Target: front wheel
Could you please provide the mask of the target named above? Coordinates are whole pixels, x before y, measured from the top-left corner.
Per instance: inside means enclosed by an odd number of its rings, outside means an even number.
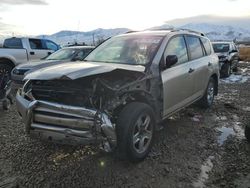
[[[248,126],[246,126],[245,129],[245,136],[247,139],[249,143],[250,141],[250,127]]]
[[[119,157],[124,159],[128,159],[131,161],[137,162],[143,160],[148,154],[152,146],[154,136],[155,128],[155,117],[152,108],[148,105],[144,103],[137,102],[133,102],[124,107],[124,108],[121,112],[118,118],[117,125],[117,129],[118,149],[117,147]]]
[[[208,108],[212,106],[214,100],[215,92],[215,80],[211,77],[209,80],[206,90],[202,98],[201,98],[199,102],[200,106],[204,108]]]

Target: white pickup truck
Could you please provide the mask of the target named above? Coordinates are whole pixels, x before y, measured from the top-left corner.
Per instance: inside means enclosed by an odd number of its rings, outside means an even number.
[[[4,42],[2,46],[2,48],[0,48],[0,73],[6,73],[10,74],[11,70],[18,64],[33,60],[38,60],[45,57],[58,50],[59,49],[59,45],[51,41],[46,39],[30,38],[20,38],[12,37],[14,38],[9,38],[4,40]]]

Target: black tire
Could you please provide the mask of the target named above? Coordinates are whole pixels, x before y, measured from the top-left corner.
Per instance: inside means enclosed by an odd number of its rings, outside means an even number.
[[[10,80],[10,78],[12,67],[10,65],[6,64],[5,64],[0,63],[0,76],[1,78],[4,74],[5,75],[9,78],[6,80]]]
[[[233,72],[237,72],[238,70],[237,64],[232,70]]]
[[[248,141],[249,143],[250,141],[250,127],[248,126],[246,126],[245,129],[245,136]]]
[[[231,64],[226,62],[227,63],[224,63],[221,69],[221,76],[222,78],[226,78],[230,76],[232,71],[231,68]]]
[[[3,108],[5,110],[9,110],[10,108],[10,101],[7,99],[2,102]]]
[[[154,114],[152,108],[148,105],[144,103],[136,102],[132,102],[123,108],[119,115],[117,122],[117,139],[118,143],[117,152],[119,158],[129,160],[133,162],[138,162],[144,159],[148,154],[151,149],[153,143],[155,130],[155,125],[156,123]],[[140,125],[138,124],[143,123]]]
[[[206,90],[203,96],[199,101],[199,105],[203,108],[208,108],[212,106],[215,94],[215,82],[214,78],[211,77],[209,80]]]

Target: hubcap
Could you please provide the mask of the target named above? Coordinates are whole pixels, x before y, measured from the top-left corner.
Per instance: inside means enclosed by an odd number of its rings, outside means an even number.
[[[207,100],[210,105],[213,101],[214,95],[214,85],[211,81],[208,86],[207,93]]]
[[[133,135],[133,146],[136,151],[136,152],[141,153],[145,152],[149,146],[151,142],[153,131],[153,127],[151,123],[151,119],[149,115],[148,114],[144,114],[139,117],[134,128]]]

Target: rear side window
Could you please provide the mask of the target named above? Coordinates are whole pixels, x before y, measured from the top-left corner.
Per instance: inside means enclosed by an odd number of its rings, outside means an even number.
[[[190,56],[191,60],[197,59],[203,57],[203,50],[201,45],[200,40],[198,37],[192,36],[187,36],[186,39],[187,44],[190,51]]]
[[[46,48],[50,50],[57,51],[58,50],[58,46],[53,42],[48,40],[45,41],[46,47]]]
[[[43,45],[42,40],[38,39],[29,39],[29,42],[31,49],[45,49]]]
[[[23,47],[22,42],[20,38],[9,38],[11,39],[6,39],[4,42],[4,47],[7,48],[22,49]]]
[[[188,61],[188,57],[187,52],[185,41],[183,36],[178,36],[176,37],[171,39],[167,46],[166,50],[166,54],[165,58],[166,57],[169,55],[176,55],[178,58],[178,60],[177,64],[181,64],[186,62]]]
[[[201,40],[205,49],[207,55],[210,55],[211,53],[211,48],[210,41],[209,40],[205,38],[201,38]]]

